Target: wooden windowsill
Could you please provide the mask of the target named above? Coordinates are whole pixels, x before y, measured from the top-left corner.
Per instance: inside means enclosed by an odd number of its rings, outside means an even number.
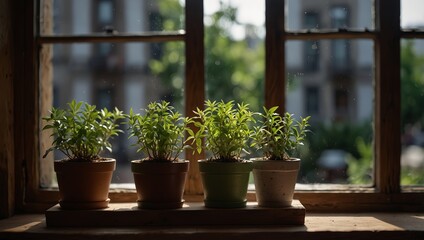
[[[0,239],[43,239],[47,240],[54,239],[70,240],[75,239],[100,239],[104,240],[111,239],[182,239],[186,240],[195,239],[268,239],[283,239],[287,237],[298,240],[308,239],[382,239],[386,240],[397,239],[424,239],[424,213],[369,213],[347,214],[340,213],[336,214],[306,214],[305,225],[301,226],[258,226],[250,225],[238,226],[234,225],[222,226],[198,226],[192,227],[188,226],[180,227],[173,226],[157,227],[81,228],[47,228],[44,214],[33,214],[17,215],[8,219],[0,220]]]

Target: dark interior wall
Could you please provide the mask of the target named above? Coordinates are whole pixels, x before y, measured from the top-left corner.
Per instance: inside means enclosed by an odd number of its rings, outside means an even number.
[[[12,17],[12,0],[8,0],[4,1],[0,1],[0,85],[0,218],[4,218],[13,215],[14,211],[14,184],[14,138],[13,126],[14,118],[13,99],[14,65],[14,51]]]

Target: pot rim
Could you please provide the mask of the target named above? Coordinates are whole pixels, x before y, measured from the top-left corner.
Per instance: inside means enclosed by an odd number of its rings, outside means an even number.
[[[173,173],[171,174],[179,173],[188,172],[190,164],[191,163],[187,160],[175,162],[155,161],[148,161],[136,160],[132,160],[131,163],[131,169],[132,173],[136,174],[140,173],[147,174],[155,174],[162,173],[160,174]]]
[[[302,160],[299,158],[292,157],[286,160],[275,160],[265,159],[265,157],[258,157],[256,158],[250,158],[251,161],[256,162],[254,161],[261,162],[269,162],[267,161],[272,162],[297,162]]]
[[[252,160],[248,159],[241,159],[241,161],[234,162],[224,161],[212,161],[208,159],[201,159],[196,162],[200,163],[215,164],[248,164],[253,162]]]
[[[249,160],[245,160],[242,162],[221,162],[202,160],[198,160],[198,166],[201,173],[205,173],[205,172],[222,174],[225,173],[248,173],[252,171],[253,167],[253,162]]]
[[[159,161],[143,159],[135,159],[130,161],[132,162],[130,163],[139,164],[171,164],[169,163],[177,164],[181,164],[185,163],[190,162],[189,160],[185,159],[177,159],[177,161]]]
[[[81,164],[88,163],[101,163],[116,162],[116,159],[114,158],[100,157],[99,160],[91,161],[72,161],[68,158],[60,159],[56,159],[55,158],[54,163],[83,163]]]
[[[89,162],[71,161],[62,159],[63,160],[55,160],[54,163],[54,169],[55,173],[62,172],[66,169],[70,171],[75,171],[80,172],[84,171],[99,172],[103,172],[114,171],[116,168],[116,159],[112,158],[105,158],[105,160],[103,161]]]

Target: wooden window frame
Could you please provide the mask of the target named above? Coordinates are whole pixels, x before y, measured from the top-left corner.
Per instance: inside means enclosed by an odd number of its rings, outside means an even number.
[[[310,211],[361,211],[424,210],[424,195],[423,188],[414,189],[401,188],[400,182],[400,38],[424,38],[424,32],[406,32],[400,30],[400,0],[375,0],[376,30],[354,31],[306,32],[285,32],[284,0],[265,0],[266,10],[266,32],[265,106],[279,105],[280,112],[284,112],[285,90],[285,42],[289,40],[322,39],[369,39],[374,41],[375,63],[375,100],[374,117],[375,185],[369,188],[361,188],[350,186],[325,186],[320,189],[316,186],[308,190],[297,190],[295,195],[306,207]],[[205,96],[204,89],[204,50],[203,1],[195,0],[186,0],[186,31],[169,34],[157,34],[114,36],[81,36],[41,37],[37,35],[37,8],[33,1],[13,1],[14,23],[14,43],[16,51],[14,63],[15,69],[15,77],[13,90],[14,129],[14,157],[7,159],[6,166],[13,179],[1,180],[8,184],[13,182],[14,188],[9,191],[9,195],[14,199],[7,205],[17,211],[41,212],[58,200],[58,192],[39,189],[38,177],[39,143],[39,110],[38,53],[39,45],[44,43],[91,42],[167,41],[172,40],[185,41],[186,46],[186,100],[185,107],[189,117],[195,107],[202,107]],[[202,189],[196,160],[204,156],[188,155],[191,164],[185,197],[186,201],[202,201]],[[136,197],[134,191],[115,190],[109,196],[116,202],[135,201]],[[249,192],[248,200],[255,200],[254,193]]]

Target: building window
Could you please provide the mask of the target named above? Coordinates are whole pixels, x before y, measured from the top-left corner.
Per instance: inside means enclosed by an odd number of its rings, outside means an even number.
[[[360,151],[359,140],[364,141],[372,156],[374,152],[371,146],[375,137],[372,127],[375,95],[373,90],[375,79],[373,70],[375,65],[374,44],[373,40],[364,36],[350,37],[343,32],[355,31],[359,25],[372,27],[373,23],[371,17],[372,1],[326,1],[304,1],[287,1],[286,8],[287,12],[285,30],[285,65],[287,74],[285,104],[286,110],[298,116],[312,115],[311,126],[313,134],[309,135],[305,148],[301,150],[302,170],[297,182],[304,184],[319,183],[354,185],[362,184],[367,185],[372,185],[373,169],[373,157],[367,159],[367,171],[353,171],[354,165],[365,154]],[[359,13],[355,19],[349,20],[351,13],[346,6],[356,9],[368,9]],[[336,162],[336,169],[324,159],[331,159]],[[348,62],[350,48],[355,49],[355,53]],[[311,50],[317,48],[316,53]],[[342,49],[337,48],[342,45]],[[365,179],[360,181],[355,179]]]
[[[318,41],[314,41],[308,40],[309,41],[305,41],[304,48],[304,56],[305,70],[309,72],[314,72],[318,70],[319,66],[319,43]],[[307,11],[304,16],[304,27],[309,30],[317,30],[319,27],[319,17],[318,13]]]
[[[320,111],[320,95],[319,88],[315,86],[310,86],[312,87],[306,87],[306,94],[305,92],[306,98],[306,113],[313,118],[315,117],[319,117]]]
[[[337,121],[335,122],[344,120],[344,118],[342,117],[346,116],[349,108],[348,100],[349,102],[349,97],[347,89],[336,89],[334,93],[334,99],[336,115],[335,119],[333,120]]]
[[[103,25],[106,26],[113,24],[113,18],[114,20],[113,14],[114,10],[113,3],[111,0],[101,0],[98,2],[97,9],[97,19],[98,23]]]
[[[345,39],[338,39],[332,41],[331,47],[332,57],[332,66],[335,71],[345,71],[349,68],[350,46],[349,41]],[[338,29],[346,29],[349,25],[349,8],[344,6],[335,6],[330,8],[331,20],[331,28]]]

